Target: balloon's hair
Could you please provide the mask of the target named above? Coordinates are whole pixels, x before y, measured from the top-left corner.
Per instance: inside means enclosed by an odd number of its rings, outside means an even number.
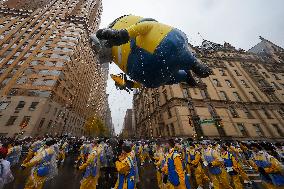
[[[111,23],[109,24],[108,28],[112,28],[117,22],[119,20],[123,18],[123,17],[130,16],[128,15],[124,15],[116,19]]]

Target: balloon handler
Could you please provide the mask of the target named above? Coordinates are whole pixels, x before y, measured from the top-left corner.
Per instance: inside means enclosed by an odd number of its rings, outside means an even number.
[[[189,46],[186,35],[181,31],[170,26],[160,23],[153,19],[149,18],[144,18],[132,15],[126,15],[117,19],[106,28],[104,29],[99,29],[95,35],[91,35],[91,41],[93,50],[100,55],[100,63],[114,62],[124,73],[120,75],[111,75],[119,89],[128,89],[139,88],[143,86],[149,88],[155,88],[164,85],[176,84],[181,82],[185,82],[192,86],[198,85],[191,74],[190,70],[194,72],[198,77],[204,78],[209,76],[212,72],[210,68],[199,62],[197,60],[193,55]],[[123,74],[127,74],[133,81],[127,79],[127,77]]]

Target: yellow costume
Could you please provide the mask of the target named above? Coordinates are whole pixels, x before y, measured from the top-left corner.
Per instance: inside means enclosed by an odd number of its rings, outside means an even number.
[[[135,187],[135,176],[136,176],[134,164],[133,159],[133,155],[130,151],[130,153],[123,155],[120,156],[118,162],[117,160],[115,164],[119,175],[115,186],[115,189],[134,189]]]
[[[171,149],[167,157],[167,168],[166,172],[169,174],[168,178],[171,185],[171,188],[178,189],[184,189],[189,188],[189,180],[186,180],[186,177],[184,169],[182,163],[181,157],[179,153],[173,149]],[[174,175],[178,176],[176,177],[174,176],[172,177],[171,174]],[[188,181],[188,183],[185,182]],[[177,183],[179,184],[174,184]],[[170,178],[174,178],[172,179]]]
[[[268,180],[266,180],[264,176],[263,178],[262,176],[264,184],[267,189],[282,189],[284,188],[283,184],[284,182],[284,178],[281,174],[282,169],[281,164],[277,159],[265,152],[261,151],[260,151],[256,153],[255,152],[251,160],[249,161],[251,165],[255,170],[259,171],[259,167],[260,168],[264,169],[265,173],[265,174],[269,174],[270,176],[274,176],[273,175],[278,177],[278,182],[282,182],[282,185],[278,185],[277,187],[276,183],[272,183],[270,179]],[[261,171],[260,174],[262,174]]]
[[[226,171],[222,168],[222,158],[221,158],[219,153],[217,150],[213,149],[210,147],[208,147],[204,152],[203,156],[204,162],[206,162],[210,165],[208,166],[209,174],[209,175],[214,187],[214,189],[222,189],[220,188],[232,189],[232,187],[230,186]],[[222,184],[223,187],[222,188],[221,185]]]
[[[163,165],[163,161],[165,161],[165,159],[163,153],[162,148],[159,147],[154,155],[155,162],[154,163],[156,166],[156,171],[157,181],[159,188],[163,188],[162,174],[162,170],[161,170]]]
[[[188,150],[188,156],[185,156],[188,158],[187,163],[188,161],[186,168],[187,166],[187,170],[190,175],[194,175],[194,176],[197,186],[201,186],[201,187],[204,185],[203,182],[209,182],[210,179],[208,177],[205,173],[202,167],[201,162],[201,153],[192,147]]]
[[[38,153],[37,153],[35,157],[30,160],[30,161],[21,165],[24,167],[33,167],[31,175],[29,177],[25,186],[25,189],[42,189],[45,182],[49,173],[50,175],[52,170],[51,165],[52,157],[56,155],[54,150],[53,147],[49,147],[47,148],[42,150]],[[46,171],[47,172],[42,174],[44,175],[38,175],[41,174],[42,170]]]
[[[225,167],[231,178],[235,189],[243,189],[243,186],[240,180],[240,170],[242,170],[241,166],[240,165],[237,161],[235,157],[229,152],[226,151],[222,153],[221,156],[224,160],[224,163]],[[246,175],[246,180],[248,180],[248,178]]]
[[[82,178],[80,189],[96,189],[98,181],[99,173],[99,168],[98,164],[99,159],[99,155],[96,149],[93,149],[91,153],[88,156],[88,158],[86,162],[79,167],[79,170],[83,170],[85,171],[83,179]]]

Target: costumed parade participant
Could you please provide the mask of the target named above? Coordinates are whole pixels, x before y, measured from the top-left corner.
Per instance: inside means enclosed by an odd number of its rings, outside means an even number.
[[[42,189],[46,181],[53,178],[57,173],[57,165],[56,161],[57,155],[59,150],[55,140],[50,138],[49,138],[45,140],[45,145],[42,150],[39,151],[30,161],[23,164],[20,166],[24,169],[30,167],[31,167],[31,174],[28,179],[25,186],[25,189]]]
[[[165,159],[162,147],[159,145],[158,145],[156,150],[154,154],[154,158],[155,162],[154,163],[156,167],[156,171],[157,181],[159,188],[162,188],[163,186],[163,180],[162,169],[165,163]]]
[[[241,175],[240,174],[240,165],[237,160],[235,156],[231,153],[227,146],[223,145],[221,148],[221,156],[224,162],[224,167],[226,171],[229,175],[230,176],[233,183],[235,189],[243,189],[243,186],[240,179]]]
[[[64,141],[63,144],[61,144],[59,148],[58,163],[63,164],[66,158],[66,156],[68,152],[68,142],[66,141]]]
[[[209,182],[209,179],[207,175],[206,175],[202,166],[202,162],[200,149],[198,149],[193,145],[194,144],[190,145],[186,152],[186,156],[185,157],[187,173],[189,173],[192,179],[193,176],[194,178],[198,189],[202,189],[204,186],[204,184]]]
[[[117,86],[121,89],[128,89],[139,88],[143,86],[150,88],[155,88],[164,85],[176,84],[181,82],[185,82],[192,86],[196,86],[197,84],[191,74],[190,69],[199,77],[208,77],[212,71],[207,66],[198,62],[191,52],[186,35],[181,31],[173,27],[161,23],[151,18],[144,18],[132,15],[126,15],[117,19],[107,28],[98,30],[96,34],[91,36],[92,45],[94,50],[99,53],[101,59],[100,63],[115,62],[124,73],[120,75],[111,75],[112,79],[114,79]],[[127,79],[126,73],[133,81]]]
[[[6,159],[10,162],[11,166],[12,166],[16,165],[19,161],[21,155],[22,147],[20,142],[16,141],[14,142],[14,146],[10,147],[8,150],[7,158]]]
[[[2,147],[0,149],[0,189],[3,189],[5,185],[13,181],[14,179],[14,178],[11,171],[10,166],[10,162],[6,160],[5,159],[7,154],[7,150]]]
[[[250,163],[252,167],[260,173],[261,178],[264,183],[265,187],[268,189],[283,189],[284,187],[284,181],[283,168],[281,164],[276,158],[272,156],[262,149],[262,147],[258,144],[253,144],[252,143],[251,148],[253,150],[253,154],[250,160]]]
[[[79,168],[79,170],[83,170],[84,171],[83,178],[81,181],[81,184],[80,189],[96,189],[98,184],[99,170],[99,161],[100,153],[99,148],[98,146],[94,146],[87,158],[86,162],[82,164]]]
[[[76,166],[78,167],[84,163],[84,161],[85,163],[89,154],[92,149],[89,141],[85,141],[81,146],[79,150],[80,153],[76,161],[75,162],[75,168]]]
[[[134,158],[132,153],[131,152],[132,147],[128,144],[123,144],[122,149],[122,151],[118,158],[119,159],[115,162],[117,171],[118,171],[118,177],[115,189],[132,189],[136,188],[135,175],[136,177],[134,161],[133,160]]]
[[[166,158],[166,167],[168,175],[168,180],[171,185],[172,186],[176,189],[190,189],[190,186],[189,177],[185,172],[181,157],[181,156],[176,148],[175,150],[175,141],[172,139],[170,139],[167,144],[169,145],[170,149],[168,154]]]
[[[210,178],[213,184],[214,189],[219,189],[223,188],[220,186],[222,186],[227,189],[232,189],[232,187],[230,186],[228,178],[226,172],[222,167],[223,159],[221,158],[217,148],[214,148],[213,149],[212,145],[208,145],[208,146],[204,151],[203,156],[203,160],[204,164],[208,169]],[[216,147],[218,145],[214,146]]]
[[[38,140],[33,143],[32,144],[29,149],[28,152],[27,156],[26,157],[23,161],[23,165],[24,164],[30,161],[36,154],[39,149],[42,148],[43,144],[43,142],[39,140]]]

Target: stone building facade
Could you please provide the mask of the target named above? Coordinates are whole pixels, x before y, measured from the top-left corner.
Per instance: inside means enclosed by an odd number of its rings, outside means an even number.
[[[284,49],[263,38],[260,38],[261,42],[247,52],[241,49],[236,49],[226,42],[223,46],[209,41],[204,41],[200,47],[193,47],[196,57],[211,67],[214,74],[207,78],[202,79],[198,78],[199,86],[195,88],[191,88],[185,83],[178,84],[169,86],[165,85],[155,89],[142,89],[134,94],[133,104],[136,123],[136,132],[137,137],[172,137],[177,136],[201,138],[246,139],[277,139],[281,140],[284,136]]]
[[[122,136],[125,138],[133,138],[135,136],[134,123],[134,118],[133,109],[127,109],[126,112],[124,119],[122,132]]]
[[[20,133],[26,135],[36,136],[46,134],[64,134],[68,133],[79,136],[85,134],[83,126],[86,119],[90,116],[96,115],[104,119],[107,111],[106,80],[105,73],[106,69],[97,64],[97,59],[91,48],[89,40],[89,35],[97,30],[99,26],[102,9],[102,4],[101,0],[49,0],[44,1],[40,0],[8,0],[1,3],[0,8],[0,134],[4,136],[13,136]]]

